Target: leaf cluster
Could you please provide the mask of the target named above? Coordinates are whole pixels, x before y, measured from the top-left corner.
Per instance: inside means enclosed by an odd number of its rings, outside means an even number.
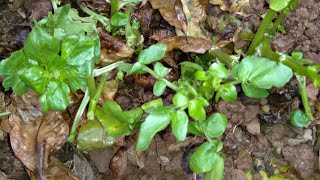
[[[74,92],[77,90],[85,87],[87,78],[91,75],[95,62],[99,61],[100,57],[100,43],[96,28],[96,23],[94,19],[90,18],[83,18],[78,15],[76,10],[68,5],[57,9],[56,14],[49,14],[47,18],[35,23],[34,27],[27,38],[23,49],[15,52],[7,59],[1,62],[0,74],[3,74],[3,85],[6,90],[12,89],[16,94],[20,95],[26,92],[30,88],[40,95],[40,102],[44,111],[53,110],[59,111],[63,110],[70,104],[69,97],[70,92]]]

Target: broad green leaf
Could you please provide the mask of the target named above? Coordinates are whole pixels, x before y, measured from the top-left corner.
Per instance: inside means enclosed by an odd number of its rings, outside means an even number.
[[[150,113],[146,118],[145,120],[141,125],[140,132],[139,134],[137,143],[136,148],[137,151],[143,151],[147,149],[156,133],[165,129],[169,124],[172,117],[173,111],[171,108],[163,107],[153,109]]]
[[[190,159],[189,163],[190,169],[194,172],[198,174],[203,173],[210,171],[214,168],[216,163],[220,160],[221,157],[220,156],[216,151],[216,147],[215,145],[208,142],[206,142],[199,146],[191,156]]]
[[[27,86],[31,87],[37,94],[41,94],[45,89],[47,85],[46,73],[44,69],[39,66],[35,65],[25,71],[24,72],[24,73],[20,75],[20,77],[24,82]]]
[[[203,137],[205,136],[201,129],[201,126],[199,122],[189,122],[188,127],[188,132],[193,134],[197,136]]]
[[[180,79],[184,80],[182,81],[189,80],[194,80],[194,75],[197,70],[203,70],[203,68],[199,65],[198,64],[186,61],[185,61],[181,63],[180,62],[181,68],[181,75]]]
[[[145,49],[139,54],[138,61],[139,62],[146,65],[157,61],[162,59],[166,51],[167,47],[165,44],[161,44],[159,43],[150,46],[146,49]]]
[[[290,113],[290,122],[293,126],[298,127],[303,127],[307,125],[309,123],[310,119],[302,110],[298,109],[299,110],[296,110]]]
[[[113,16],[112,14],[111,21],[110,20],[111,24],[111,25],[120,27],[121,26],[125,26],[128,22],[127,18],[126,20],[126,15],[124,13],[120,12],[116,12]]]
[[[120,136],[132,134],[132,130],[129,123],[127,122],[123,122],[123,119],[121,120],[118,119],[119,114],[123,115],[122,110],[121,112],[117,112],[117,114],[112,114],[112,112],[107,112],[98,107],[97,106],[96,115],[97,119],[98,119],[106,130],[109,135],[115,138]]]
[[[171,69],[164,67],[161,63],[157,62],[154,67],[154,73],[156,74],[157,78],[164,78],[171,70]]]
[[[38,62],[43,65],[47,64],[49,62],[55,58],[59,54],[60,50],[60,41],[59,39],[52,36],[43,28],[39,25],[36,24],[32,31],[29,33],[28,37],[25,42],[24,47],[24,51],[27,58],[30,59],[34,60]]]
[[[94,41],[90,38],[84,35],[76,36],[78,35],[74,35],[68,37],[63,40],[61,47],[61,57],[66,60],[69,65],[74,65],[78,66],[83,64],[86,62],[84,61],[89,61],[93,60],[94,56],[95,45]]]
[[[188,117],[185,111],[183,110],[178,110],[173,114],[172,121],[172,131],[178,141],[184,141],[186,137],[188,129]]]
[[[97,107],[96,114],[97,118],[105,128],[107,131],[107,133],[113,137],[117,137],[125,135],[128,135],[132,133],[132,130],[131,125],[141,119],[143,112],[141,108],[136,108],[129,111],[122,111],[121,107],[115,102],[113,101],[107,101],[103,104],[102,108]]]
[[[259,88],[254,87],[254,86],[243,83],[242,84],[242,89],[246,95],[246,96],[254,98],[264,98],[268,97],[269,93],[267,90]]]
[[[178,107],[181,107],[188,106],[189,102],[189,98],[187,93],[185,91],[181,90],[180,90],[174,95],[173,100],[173,104]]]
[[[257,88],[265,89],[269,89],[274,86],[275,87],[280,88],[284,86],[291,78],[293,74],[291,69],[281,63],[275,62],[265,58],[257,57],[253,56],[249,56],[249,57],[244,58],[240,63],[237,70],[237,75],[238,79],[242,81],[242,83],[245,83],[253,86]]]
[[[190,100],[188,108],[188,112],[190,116],[196,120],[201,121],[205,120],[206,119],[206,115],[205,110],[200,100],[196,99],[192,99],[194,100]]]
[[[131,74],[142,74],[146,73],[143,69],[143,64],[139,62],[137,62],[134,64],[133,65],[131,69],[128,74],[130,75]]]
[[[200,97],[198,98],[201,103],[204,107],[206,107],[210,105],[208,101],[203,97]]]
[[[213,138],[221,136],[224,132],[227,126],[227,119],[225,115],[220,113],[215,113],[213,114],[207,118],[208,119],[204,121],[204,130],[205,132],[208,136]]]
[[[205,173],[205,175],[204,180],[221,180],[223,179],[224,171],[224,159],[219,155],[216,160],[212,170],[208,172]]]
[[[270,5],[269,3],[270,8],[276,11],[280,11],[287,7],[289,2],[291,1],[289,0],[270,0]]]
[[[236,100],[237,98],[237,92],[236,87],[232,84],[224,84],[219,87],[220,94],[223,100],[225,100],[227,102],[232,102]]]
[[[229,73],[225,66],[223,64],[219,63],[214,63],[210,65],[209,69],[209,73],[214,77],[221,78],[221,79],[226,78],[228,77]]]
[[[116,139],[107,134],[106,130],[104,128],[100,122],[96,119],[87,121],[84,125],[81,126],[77,138],[77,148],[81,151],[88,151],[93,150],[104,149],[108,147],[112,147],[113,145],[116,141]]]
[[[163,107],[163,103],[162,98],[158,98],[158,99],[153,100],[146,103],[141,106],[141,107],[145,112],[150,113],[153,109],[158,108],[159,108]]]
[[[195,78],[200,81],[204,81],[209,79],[209,76],[205,71],[201,70],[197,70],[195,74]]]
[[[70,103],[69,100],[69,96],[70,90],[67,84],[62,82],[56,81],[50,81],[45,91],[40,97],[40,103],[42,106],[44,112],[47,112],[50,108],[50,110],[61,111],[65,110]]]
[[[5,89],[5,91],[7,91],[11,88],[17,95],[20,95],[26,92],[28,88],[26,84],[24,83],[20,77],[20,75],[24,73],[24,71],[30,67],[30,66],[24,54],[23,50],[18,50],[20,51],[15,51],[8,59],[1,61],[1,69],[0,73],[3,77],[3,80],[2,85]]]
[[[72,92],[76,92],[79,89],[81,89],[87,85],[87,80],[89,76],[91,76],[93,70],[92,63],[93,62],[88,61],[86,62],[80,66],[65,65],[67,66],[63,67],[64,73],[65,76],[63,77],[68,83],[72,91]]]
[[[161,96],[164,92],[166,88],[166,84],[163,80],[159,80],[154,84],[153,91],[154,95],[157,96]]]

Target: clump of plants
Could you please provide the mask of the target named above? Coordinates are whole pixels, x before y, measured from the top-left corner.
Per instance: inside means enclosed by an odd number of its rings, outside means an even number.
[[[298,127],[304,127],[313,119],[306,91],[306,78],[310,79],[316,88],[320,88],[319,65],[315,65],[304,59],[302,53],[294,52],[290,55],[274,52],[271,48],[270,41],[287,13],[295,8],[299,0],[270,0],[270,8],[264,16],[260,26],[243,58],[238,60],[214,45],[206,54],[216,60],[208,66],[202,66],[193,62],[181,62],[181,76],[177,81],[171,82],[166,79],[171,70],[163,65],[160,61],[164,56],[168,48],[166,44],[158,43],[139,51],[137,62],[133,63],[116,62],[100,69],[95,69],[95,64],[99,62],[100,54],[100,42],[96,27],[96,19],[103,23],[107,30],[113,34],[124,35],[128,46],[140,48],[143,40],[139,31],[139,23],[135,20],[131,21],[132,6],[139,1],[123,1],[111,0],[111,16],[110,20],[83,7],[81,8],[93,17],[87,18],[79,17],[76,10],[67,5],[56,9],[54,14],[49,14],[47,18],[35,23],[34,27],[27,39],[23,49],[14,52],[8,59],[1,61],[0,73],[3,77],[3,86],[7,90],[12,89],[15,94],[20,95],[26,92],[29,88],[37,93],[44,112],[49,110],[62,111],[66,109],[70,103],[69,94],[81,89],[85,94],[74,121],[69,138],[69,142],[75,142],[80,119],[87,107],[87,124],[98,123],[105,128],[105,133],[113,138],[129,135],[139,129],[139,134],[136,146],[136,151],[143,151],[147,149],[156,134],[171,125],[173,134],[178,141],[183,141],[190,134],[206,138],[205,142],[199,146],[191,156],[189,164],[192,171],[196,173],[205,173],[205,179],[223,179],[224,161],[222,152],[223,146],[221,138],[227,127],[228,121],[225,115],[218,112],[211,114],[206,114],[205,108],[213,101],[217,102],[221,99],[227,102],[236,101],[238,92],[236,86],[240,85],[246,96],[253,98],[268,98],[270,88],[281,88],[295,76],[298,81],[304,109],[291,112],[291,124]],[[107,101],[101,107],[97,104],[106,81],[108,72],[118,68],[118,79],[122,79],[124,75],[141,74],[150,74],[157,80],[152,89],[155,96],[161,96],[168,87],[174,91],[172,104],[165,106],[161,98],[146,103],[140,107],[125,111],[114,101]],[[82,139],[80,143],[82,148],[87,145]],[[101,76],[99,85],[94,79]],[[121,7],[126,7],[124,12],[119,11]]]

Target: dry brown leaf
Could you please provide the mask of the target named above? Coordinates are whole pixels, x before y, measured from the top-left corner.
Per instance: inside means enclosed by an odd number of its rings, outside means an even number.
[[[110,163],[109,167],[111,171],[107,179],[110,180],[121,180],[121,178],[125,173],[127,166],[127,154],[124,148],[120,148],[120,149],[115,155],[112,159]]]
[[[95,177],[92,169],[89,162],[86,159],[83,155],[79,154],[80,155],[74,154],[74,159],[73,157],[74,163],[74,174],[78,176],[79,178],[79,180],[91,180],[95,179]]]
[[[140,169],[145,167],[145,157],[144,152],[137,152],[135,148],[135,147],[134,143],[127,151],[127,153],[128,161],[132,164],[138,166]]]
[[[78,180],[80,179],[76,176],[75,176],[73,172],[69,169],[62,163],[57,159],[56,158],[52,158],[51,157],[49,166],[43,171],[43,174],[42,179],[47,180]],[[39,178],[37,173],[29,170],[27,170],[31,180],[38,180]]]
[[[182,0],[178,0],[181,1],[181,2],[185,16],[187,20],[187,29],[185,33],[188,36],[198,37],[207,38],[205,34],[203,29],[201,28],[200,24],[205,20],[207,16],[206,15],[205,8],[208,2],[207,0],[192,0],[188,1]]]
[[[100,98],[103,104],[106,100],[110,100],[112,101],[118,89],[118,80],[109,80],[111,81],[107,81],[105,86],[104,90],[103,90]]]
[[[244,10],[245,7],[250,7],[249,0],[216,0],[209,0],[210,3],[215,5],[219,5],[222,10],[232,12],[230,13],[235,13],[243,16],[247,16],[249,15],[245,13]]]
[[[108,64],[121,60],[126,59],[130,59],[134,51],[133,49],[129,47],[118,39],[112,36],[106,32],[104,30],[100,29],[101,39],[101,62],[103,65]]]
[[[50,111],[48,113],[44,114],[38,101],[38,98],[33,91],[31,91],[21,96],[13,96],[13,104],[11,110],[12,113],[9,118],[9,122],[12,127],[10,134],[11,145],[15,154],[30,171],[37,172],[41,172],[41,169],[48,167],[50,155],[63,145],[69,133],[69,128],[62,113]]]
[[[209,40],[203,38],[186,36],[175,36],[177,37],[172,37],[165,39],[159,42],[162,43],[167,44],[167,51],[171,51],[174,49],[179,49],[186,53],[188,52],[201,53],[201,54],[204,53],[212,47],[212,42]]]
[[[187,34],[188,27],[187,23],[187,21],[188,23],[187,18],[183,10],[183,5],[181,1],[182,0],[176,0],[175,5],[174,5],[177,18],[180,23],[181,27],[181,31],[185,34]]]
[[[177,17],[177,15],[175,9],[175,0],[149,0],[149,1],[154,9],[158,9],[164,19],[171,25],[179,29],[181,29],[181,25]]]

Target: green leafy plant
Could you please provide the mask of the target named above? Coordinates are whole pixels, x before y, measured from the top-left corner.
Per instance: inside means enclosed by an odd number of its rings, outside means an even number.
[[[240,61],[236,56],[230,55],[214,45],[205,55],[210,57],[210,62],[199,64],[191,62],[181,62],[181,76],[177,81],[171,82],[166,79],[171,70],[160,62],[167,51],[167,45],[160,43],[152,45],[142,50],[139,28],[139,23],[131,17],[134,4],[140,0],[111,0],[111,20],[82,6],[83,11],[92,17],[79,17],[78,12],[69,5],[57,8],[58,1],[52,0],[55,14],[50,13],[48,17],[36,23],[26,41],[24,48],[15,52],[0,64],[0,73],[3,77],[3,87],[7,90],[12,89],[15,94],[20,95],[26,92],[30,88],[40,95],[39,99],[44,111],[53,110],[60,111],[65,110],[70,103],[69,94],[80,89],[85,93],[73,123],[68,141],[75,142],[81,117],[88,106],[87,121],[80,129],[77,140],[80,149],[85,150],[105,147],[112,144],[117,137],[131,134],[136,130],[140,130],[136,146],[136,151],[143,151],[147,149],[155,135],[166,128],[171,124],[172,132],[178,141],[184,141],[189,133],[207,139],[198,147],[190,157],[189,166],[196,173],[205,173],[205,180],[222,179],[224,168],[221,137],[226,129],[228,122],[226,115],[216,112],[208,114],[205,108],[221,99],[227,102],[236,101],[238,92],[236,86],[241,85],[242,90],[248,97],[257,98],[266,98],[269,94],[268,90],[273,87],[281,88],[295,75],[297,79],[305,111],[297,110],[291,113],[291,123],[298,127],[304,127],[313,119],[306,90],[306,78],[310,79],[316,87],[320,89],[319,65],[315,65],[304,59],[302,53],[283,54],[273,51],[271,47],[270,39],[278,29],[286,14],[296,6],[297,0],[270,0],[270,8],[265,15],[257,32],[253,37],[249,48]],[[107,79],[107,74],[115,68],[119,69],[117,78],[122,79],[124,75],[139,74],[151,74],[156,80],[153,89],[154,96],[161,96],[165,91],[167,87],[174,90],[172,104],[165,106],[161,98],[145,103],[140,107],[125,111],[115,102],[107,101],[102,106],[98,105],[99,98]],[[124,35],[130,47],[138,47],[140,53],[135,64],[118,62],[99,69],[93,69],[100,58],[100,43],[98,34],[96,30],[96,20],[100,21],[106,29],[114,34]],[[96,76],[101,76],[99,85],[96,82]],[[196,61],[204,62],[203,57],[199,56]]]
[[[70,4],[56,10],[55,14],[49,14],[48,17],[36,23],[33,29],[30,33],[26,41],[23,49],[15,52],[6,60],[1,62],[1,69],[0,73],[3,77],[3,85],[6,90],[12,89],[16,94],[20,95],[26,92],[30,88],[40,95],[40,102],[44,111],[53,110],[60,111],[65,110],[70,103],[69,98],[69,94],[79,89],[85,88],[87,83],[87,79],[91,76],[95,62],[99,61],[100,57],[100,43],[96,28],[96,23],[94,19],[90,18],[82,18],[78,15],[76,10],[70,8]]]

